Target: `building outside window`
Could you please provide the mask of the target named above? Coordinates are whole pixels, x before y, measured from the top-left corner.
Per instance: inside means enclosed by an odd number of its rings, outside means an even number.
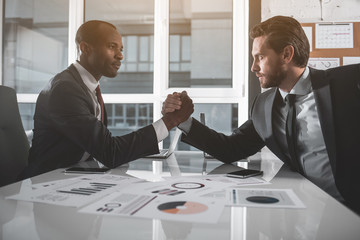
[[[29,0],[4,0],[2,3],[5,10],[3,16],[3,26],[2,30],[3,42],[2,74],[0,83],[15,89],[19,103],[19,109],[25,131],[33,129],[33,117],[35,109],[35,103],[37,95],[50,79],[57,73],[68,67],[68,42],[69,2],[58,0],[47,1],[43,0],[27,1]]]

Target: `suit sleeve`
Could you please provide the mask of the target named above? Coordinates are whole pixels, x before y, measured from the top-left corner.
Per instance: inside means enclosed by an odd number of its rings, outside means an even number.
[[[113,137],[105,125],[95,117],[91,110],[93,107],[86,94],[83,89],[70,82],[64,81],[52,88],[49,100],[50,117],[56,130],[70,139],[73,143],[77,145],[108,167],[113,168],[130,161],[146,155],[153,154],[158,152],[158,145],[155,131],[152,125],[147,126],[127,135],[117,137]]]
[[[193,119],[193,123],[189,133],[187,135],[183,134],[181,140],[193,146],[210,154],[219,160],[225,163],[229,163],[245,158],[254,154],[261,149],[264,145],[264,143],[257,133],[251,120],[247,121],[237,129],[236,133],[230,136],[227,136],[221,133],[215,131],[202,124],[195,119]]]

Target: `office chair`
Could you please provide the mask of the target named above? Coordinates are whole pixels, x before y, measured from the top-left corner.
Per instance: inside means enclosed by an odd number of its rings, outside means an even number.
[[[20,173],[27,164],[28,153],[29,149],[29,142],[24,130],[20,116],[16,95],[15,91],[11,88],[3,86],[0,86],[0,186],[2,186],[15,182]]]

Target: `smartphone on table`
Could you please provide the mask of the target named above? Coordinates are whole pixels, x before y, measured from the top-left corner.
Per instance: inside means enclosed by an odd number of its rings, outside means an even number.
[[[241,178],[246,178],[254,176],[262,175],[263,173],[264,172],[259,170],[245,169],[244,169],[236,171],[227,173],[226,176],[230,177]]]
[[[65,170],[65,173],[73,173],[90,174],[103,174],[109,171],[111,169],[107,168],[99,168],[81,167],[70,167]]]

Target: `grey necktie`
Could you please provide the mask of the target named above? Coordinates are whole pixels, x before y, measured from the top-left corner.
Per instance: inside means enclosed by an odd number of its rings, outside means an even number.
[[[296,95],[294,94],[288,94],[285,99],[286,101],[286,105],[288,112],[286,119],[286,137],[288,145],[290,155],[291,159],[291,163],[295,170],[302,174],[303,174],[303,171],[299,161],[297,149],[297,139],[296,120],[296,116],[295,101]]]

